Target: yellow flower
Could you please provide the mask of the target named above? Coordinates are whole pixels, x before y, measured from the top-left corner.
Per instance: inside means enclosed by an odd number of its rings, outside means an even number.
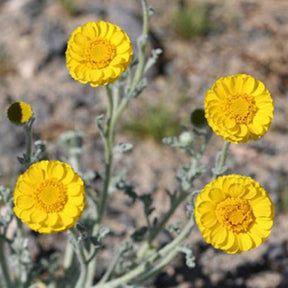
[[[106,85],[113,82],[119,78],[120,74],[124,72],[132,60],[133,49],[128,35],[118,26],[107,22],[101,21],[95,22],[91,21],[84,25],[79,27],[73,31],[69,40],[66,52],[66,57],[67,67],[72,77],[82,83],[90,82],[90,85],[94,87],[102,85]]]
[[[198,196],[195,205],[195,220],[206,242],[230,254],[239,253],[252,249],[261,245],[271,232],[274,220],[274,206],[266,192],[259,183],[249,177],[238,175],[229,175],[220,177],[205,186]]]
[[[256,140],[263,136],[268,130],[273,119],[274,108],[272,99],[269,92],[265,87],[263,83],[248,75],[244,74],[238,74],[238,75],[223,77],[217,80],[214,84],[211,89],[207,91],[204,104],[205,106],[205,113],[209,126],[213,129],[216,134],[220,135],[226,140],[233,143],[246,142],[250,139]]]
[[[27,103],[21,101],[19,102],[15,102],[8,107],[7,112],[7,116],[10,121],[15,124],[23,124],[29,121],[33,115],[33,111],[30,105]]]
[[[59,161],[50,161],[44,160],[34,164],[18,178],[14,192],[14,213],[33,230],[47,234],[63,231],[68,229],[75,225],[84,210],[85,200],[85,188],[82,179],[75,173],[70,165]]]

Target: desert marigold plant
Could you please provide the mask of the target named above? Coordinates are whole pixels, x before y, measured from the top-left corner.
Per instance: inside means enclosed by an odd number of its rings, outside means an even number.
[[[210,126],[216,134],[220,135],[226,140],[233,143],[246,142],[250,139],[256,140],[262,137],[268,130],[273,119],[274,108],[272,99],[269,92],[262,82],[246,74],[239,74],[237,75],[223,77],[217,80],[212,87],[212,88],[207,91],[204,104],[205,108],[205,115]]]
[[[14,213],[33,230],[46,234],[63,231],[73,227],[80,217],[84,209],[85,201],[85,190],[83,181],[73,170],[71,166],[65,163],[58,161],[48,161],[44,160],[34,164],[18,178],[14,192]]]
[[[24,172],[18,178],[13,192],[9,187],[0,185],[0,206],[6,206],[0,214],[0,287],[32,287],[47,285],[51,287],[99,288],[140,287],[157,274],[181,252],[184,256],[187,267],[193,268],[196,264],[189,240],[196,222],[206,242],[230,254],[240,253],[260,246],[270,234],[274,221],[274,206],[264,188],[257,182],[249,177],[238,175],[221,176],[228,168],[226,164],[230,143],[246,142],[250,139],[257,140],[267,132],[273,118],[273,100],[263,83],[248,75],[243,74],[219,78],[205,96],[205,109],[195,109],[190,116],[191,123],[182,127],[181,134],[164,138],[163,143],[186,154],[185,163],[181,164],[175,178],[176,185],[171,189],[164,187],[167,203],[159,210],[152,193],[145,193],[133,185],[134,180],[133,171],[121,166],[127,161],[121,158],[133,149],[133,143],[116,142],[116,129],[125,110],[142,92],[148,86],[145,74],[157,61],[162,49],[152,49],[150,56],[146,55],[149,31],[149,20],[153,13],[146,0],[141,0],[143,12],[143,26],[137,42],[139,52],[132,68],[128,68],[133,54],[131,42],[127,34],[117,26],[105,21],[90,22],[74,30],[67,44],[66,59],[70,75],[80,83],[88,83],[93,87],[107,85],[107,112],[96,118],[97,134],[103,146],[103,151],[93,139],[93,145],[88,145],[88,155],[84,158],[86,147],[82,131],[66,131],[60,135],[58,143],[68,164],[58,161],[41,160],[47,158],[46,141],[33,141],[33,124],[36,118],[30,105],[23,102],[14,103],[6,110],[9,120],[21,126],[25,135],[25,149],[17,158]],[[66,231],[67,241],[63,247],[65,251],[58,251],[50,257],[39,254],[36,261],[32,261],[30,238],[34,237],[22,225],[21,221],[34,231],[46,234]],[[217,153],[212,171],[214,180],[205,186],[200,193],[194,190],[199,183],[198,179],[211,168],[204,156],[213,134],[212,129],[226,140],[221,150]],[[98,159],[103,159],[103,165],[87,167],[83,161],[93,163],[92,151],[95,147]],[[171,223],[175,213],[185,202],[186,214]],[[122,193],[123,204],[108,209],[118,193]],[[169,232],[169,239],[159,244],[158,237]],[[118,207],[127,216],[119,218]],[[133,206],[136,213],[125,212]],[[19,218],[15,230],[15,217]],[[155,121],[160,116],[154,112]],[[116,85],[108,85],[117,80]],[[37,238],[32,242],[37,245]],[[146,155],[141,155],[143,161]],[[127,69],[126,74],[120,76]],[[131,215],[132,219],[126,220]]]
[[[77,28],[73,31],[69,40],[66,52],[66,61],[69,72],[72,77],[82,83],[88,83],[94,87],[108,84],[113,82],[118,79],[121,74],[126,70],[132,59],[133,49],[128,35],[118,26],[105,21],[91,22]]]
[[[269,196],[260,184],[256,181],[247,176],[235,175],[226,175],[218,178],[205,186],[198,196],[195,205],[195,220],[206,242],[231,254],[239,253],[247,251],[257,247],[262,244],[271,232],[274,220],[274,206]]]
[[[25,102],[21,101],[19,102],[15,102],[10,105],[7,110],[7,116],[10,121],[15,124],[23,124],[27,122],[31,119],[33,115],[33,111],[31,105]]]

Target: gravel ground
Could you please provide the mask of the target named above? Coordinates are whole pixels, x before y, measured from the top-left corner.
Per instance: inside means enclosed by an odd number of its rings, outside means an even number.
[[[288,229],[287,203],[282,199],[287,199],[288,169],[287,126],[288,104],[288,2],[283,0],[225,1],[208,0],[210,30],[203,36],[184,40],[174,32],[173,18],[179,1],[149,0],[156,12],[151,20],[151,47],[160,47],[165,51],[149,77],[150,84],[139,100],[132,103],[124,117],[135,116],[143,109],[164,102],[173,110],[182,123],[187,123],[190,112],[196,107],[202,107],[206,89],[219,77],[230,74],[247,73],[263,81],[269,89],[275,101],[275,119],[268,134],[258,142],[245,145],[232,145],[229,160],[230,171],[252,176],[261,182],[270,194],[277,207],[276,225],[271,236],[264,245],[248,253],[234,256],[226,255],[206,245],[196,228],[190,240],[197,260],[195,269],[187,269],[181,257],[175,260],[172,266],[167,267],[149,287],[178,287],[182,288],[203,287],[236,287],[261,288],[288,287],[287,253]],[[36,113],[35,138],[46,140],[49,157],[54,158],[61,152],[57,146],[57,138],[64,130],[79,129],[84,132],[86,154],[83,159],[83,168],[102,170],[102,148],[100,138],[95,127],[95,116],[105,112],[106,102],[104,90],[100,88],[96,90],[71,80],[66,69],[64,54],[69,33],[77,26],[91,20],[107,19],[121,26],[131,37],[134,45],[141,30],[139,1],[127,0],[75,1],[72,12],[61,1],[43,0],[1,0],[0,5],[0,103],[2,110],[0,121],[0,153],[1,183],[9,183],[18,170],[16,156],[23,152],[24,136],[19,128],[11,125],[5,117],[5,107],[15,99],[30,102]],[[122,157],[116,154],[116,168],[125,166],[139,192],[154,192],[154,201],[158,215],[167,208],[168,200],[164,194],[165,188],[176,188],[175,172],[185,158],[183,154],[171,150],[148,137],[142,139],[129,132],[118,133],[117,141],[131,141],[135,146],[133,154]],[[111,204],[109,221],[105,223],[123,232],[129,224],[124,196],[118,193]],[[213,164],[213,156],[221,146],[222,140],[214,135],[213,145],[209,145],[207,154],[202,162],[211,168]],[[56,244],[45,236],[42,249],[50,250]],[[139,213],[137,207],[128,211],[128,215],[135,217]],[[200,189],[211,175],[207,175],[197,185]],[[185,209],[178,209],[175,218],[183,217]],[[62,249],[60,236],[56,249]],[[103,253],[104,260],[110,257],[109,253]],[[193,8],[196,1],[187,1]]]

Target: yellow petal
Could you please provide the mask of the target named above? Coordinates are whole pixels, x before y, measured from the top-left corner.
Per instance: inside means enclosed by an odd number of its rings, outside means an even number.
[[[227,230],[223,227],[219,225],[220,226],[215,229],[214,230],[211,235],[212,239],[212,242],[215,244],[213,245],[217,244],[218,247],[226,241],[227,241],[228,234]]]
[[[131,46],[129,42],[124,42],[118,46],[117,47],[117,52],[118,54],[122,54],[130,50],[131,50]]]
[[[37,210],[35,209],[31,214],[30,216],[31,222],[38,223],[42,222],[47,219],[48,214],[43,211],[37,209]]]
[[[211,212],[208,212],[204,214],[201,217],[201,224],[208,228],[210,228],[216,225],[217,223],[217,221],[215,213]]]
[[[87,37],[86,37],[81,33],[79,33],[75,35],[74,38],[75,43],[80,46],[87,45],[88,41]]]
[[[228,129],[233,129],[236,125],[236,121],[233,119],[225,119],[224,122],[224,126]]]
[[[205,212],[210,211],[210,212],[215,210],[216,206],[217,205],[213,202],[209,201],[204,201],[206,202],[202,202],[198,205],[197,206],[197,210],[200,214],[204,214]]]
[[[266,89],[264,85],[261,81],[259,81],[258,79],[257,84],[254,91],[253,91],[252,95],[260,95],[264,93]]]
[[[244,82],[244,79],[246,78],[240,77],[234,77],[234,93],[236,94],[240,94],[242,91],[243,86]]]
[[[20,181],[18,185],[17,184],[17,189],[16,191],[20,190],[18,191],[21,193],[22,193],[27,196],[32,196],[33,193],[35,189],[36,188],[32,186],[23,181]],[[14,196],[15,198],[15,193]]]
[[[50,227],[48,227],[40,226],[36,231],[40,232],[38,233],[49,234],[53,233],[53,229]]]
[[[73,197],[69,197],[69,202],[67,203],[71,203],[71,204],[76,206],[80,206],[84,205],[85,200],[84,195],[82,192],[79,196]]]
[[[58,163],[52,167],[51,176],[51,177],[56,179],[61,180],[65,177],[66,173],[66,170],[64,164],[63,166],[60,162]]]
[[[255,248],[255,245],[253,241],[249,235],[250,234],[244,233],[241,233],[237,234],[237,235],[239,242],[238,240],[239,245],[240,243],[241,249],[242,252],[247,251],[253,248]]]
[[[32,197],[26,196],[19,196],[15,201],[16,206],[18,206],[18,208],[26,210],[30,208],[34,205],[34,201]]]
[[[65,185],[72,183],[74,180],[75,178],[76,180],[76,176],[72,169],[68,169],[67,168],[66,173],[65,177],[62,180],[61,182]]]
[[[90,39],[91,40],[95,39],[96,38],[96,34],[95,25],[93,21],[91,21],[84,25],[82,30],[84,35]]]
[[[108,24],[104,21],[98,21],[97,24],[99,31],[99,36],[103,37],[104,39],[107,33],[109,28]]]
[[[48,217],[45,223],[47,226],[54,227],[54,228],[57,227],[61,226],[62,224],[61,218],[58,215],[58,213],[50,213],[48,216]]]
[[[116,46],[120,45],[123,41],[125,37],[123,32],[121,31],[115,33],[114,32],[113,37],[110,38],[111,45],[112,44]]]
[[[79,182],[80,183],[75,182],[77,183],[72,182],[74,183],[67,184],[67,191],[68,195],[75,196],[76,196],[82,193],[83,195],[83,184]]]
[[[244,188],[246,188],[245,191],[246,192],[245,195],[245,199],[250,199],[250,200],[257,196],[257,190],[253,187],[252,187],[249,185],[248,185]]]
[[[97,82],[101,79],[103,78],[103,72],[100,70],[91,70],[90,73],[90,78],[92,82]]]
[[[60,216],[64,226],[67,227],[69,227],[75,223],[74,219],[71,217],[70,217],[63,213],[59,213],[59,217]]]
[[[247,77],[244,81],[244,85],[243,92],[247,92],[245,93],[250,94],[255,90],[256,87],[256,83],[257,84],[255,79],[252,77]]]
[[[274,223],[272,219],[259,217],[257,219],[256,217],[257,229],[259,229],[263,235],[267,235],[267,230],[269,234],[270,233]]]
[[[105,37],[105,38],[109,40],[113,37],[114,37],[115,34],[117,29],[116,30],[116,26],[109,23],[108,25],[109,27],[108,31]]]
[[[36,183],[36,185],[44,179],[45,175],[42,170],[35,166],[32,166],[31,168],[27,170],[27,174],[29,178],[29,180],[33,183],[37,182]]]
[[[272,215],[272,210],[270,204],[269,206],[261,204],[257,205],[253,205],[252,207],[254,216],[259,217],[268,217]]]
[[[232,197],[240,197],[244,194],[246,189],[245,188],[244,186],[239,183],[232,183],[229,187],[229,195]]]
[[[208,194],[210,199],[216,202],[218,202],[224,199],[224,197],[225,197],[220,189],[216,188],[213,188],[209,190]]]
[[[69,217],[75,217],[79,216],[79,211],[77,207],[75,205],[71,204],[68,202],[65,206],[63,210],[63,213],[67,215]]]

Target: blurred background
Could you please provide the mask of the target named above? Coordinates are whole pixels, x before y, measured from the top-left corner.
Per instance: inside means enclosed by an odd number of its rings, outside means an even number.
[[[148,76],[149,86],[139,99],[133,101],[118,125],[117,141],[131,142],[134,146],[133,154],[123,156],[116,154],[116,168],[125,166],[138,192],[153,193],[154,205],[159,215],[168,208],[168,201],[163,190],[176,188],[175,172],[186,156],[163,145],[162,138],[179,134],[181,125],[189,125],[190,114],[196,107],[203,107],[204,94],[217,78],[230,74],[247,73],[264,82],[274,98],[276,114],[270,130],[260,141],[247,144],[232,145],[228,161],[229,172],[253,176],[266,188],[275,203],[277,215],[272,235],[262,246],[242,255],[227,255],[206,245],[196,227],[190,240],[196,260],[196,267],[192,269],[185,268],[184,258],[179,257],[152,282],[148,287],[178,287],[182,288],[203,287],[238,287],[261,288],[288,287],[288,147],[287,142],[288,124],[288,0],[282,0],[218,0],[181,0],[149,0],[149,4],[156,10],[151,20],[150,39],[150,49],[161,48],[163,53],[153,70]],[[58,146],[58,137],[64,131],[77,129],[84,133],[85,153],[81,168],[99,171],[103,168],[103,147],[97,131],[95,117],[106,112],[105,90],[101,88],[94,89],[87,85],[83,85],[71,79],[66,68],[65,59],[66,43],[71,32],[78,26],[92,20],[107,20],[122,27],[132,39],[135,54],[137,38],[141,33],[141,6],[139,0],[0,0],[0,156],[1,185],[13,186],[20,169],[16,157],[24,152],[24,130],[9,123],[5,115],[6,107],[14,101],[25,101],[31,104],[36,115],[34,138],[47,141],[47,152],[51,159],[62,159],[63,152]],[[136,224],[130,218],[140,213],[126,206],[127,197],[122,194],[116,194],[109,207],[107,225],[124,234]],[[31,248],[36,262],[40,253],[49,257],[56,251],[63,249],[62,234],[55,236],[38,236],[38,247]],[[220,149],[223,142],[220,136],[214,136],[202,163],[213,168],[215,152]],[[196,189],[200,189],[212,178],[210,173],[196,183]],[[183,207],[177,211],[176,219],[184,217],[185,212]],[[107,252],[102,255],[104,263],[109,260],[111,254]],[[158,241],[167,241],[167,235],[163,234]],[[98,267],[98,274],[103,273],[103,267]]]

